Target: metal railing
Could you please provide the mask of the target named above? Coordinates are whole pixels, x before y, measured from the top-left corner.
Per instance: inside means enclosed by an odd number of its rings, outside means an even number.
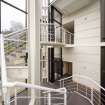
[[[66,30],[62,27],[59,27],[51,23],[52,24],[48,23],[41,23],[40,26],[40,40],[42,44],[51,44],[49,43],[55,44],[59,44],[63,45],[68,44],[73,44],[74,42],[74,35],[70,32]]]
[[[70,32],[65,30],[65,44],[74,44],[74,34]]]
[[[27,59],[25,58],[26,56],[28,43],[27,40],[28,35],[27,34],[27,29],[22,29],[22,30],[8,34],[9,35],[4,35],[4,45],[6,58],[6,62],[8,66],[12,66],[16,65],[19,66],[17,65],[22,66],[27,65]]]
[[[24,102],[25,100],[23,99],[27,99],[28,101],[28,103],[25,103],[28,105],[29,105],[29,104],[32,99],[31,95],[29,95],[29,92],[28,95],[22,94],[24,95],[19,95],[19,89],[21,88],[28,89],[25,91],[30,92],[28,91],[34,90],[35,93],[36,91],[40,94],[36,94],[35,99],[35,105],[39,105],[39,103],[43,103],[43,105],[53,105],[54,103],[54,101],[52,100],[56,100],[55,103],[56,101],[56,104],[59,104],[60,102],[57,103],[57,100],[59,101],[59,100],[63,103],[60,104],[65,105],[67,105],[67,101],[66,90],[65,88],[61,88],[57,89],[49,88],[37,85],[23,83],[21,82],[16,82],[12,83],[5,83],[7,84],[3,87],[8,88],[8,93],[11,97],[12,95],[12,98],[4,101],[6,101],[5,103],[8,105],[8,104],[13,105],[20,105],[21,102],[21,104],[26,102]],[[54,93],[56,93],[64,96],[62,97],[52,96],[52,93],[56,94]]]
[[[105,103],[105,88],[104,88],[95,81],[90,78],[86,76],[80,75],[74,75],[66,78],[62,78],[64,79],[59,80],[60,84],[60,88],[63,87],[65,87],[67,90],[68,91],[72,93],[74,92],[78,93],[82,96],[90,101],[92,105],[104,105]]]
[[[0,40],[0,46],[1,50],[0,48],[1,60],[1,68],[2,84],[2,89],[4,105],[18,105],[18,104],[20,105],[20,101],[22,105],[24,103],[26,102],[27,105],[30,105],[31,100],[37,100],[38,98],[39,102],[38,100],[39,104],[41,102],[43,102],[43,100],[41,100],[43,97],[44,101],[48,102],[47,103],[47,105],[52,105],[54,104],[52,100],[54,99],[57,100],[57,97],[52,97],[52,93],[58,93],[63,95],[63,97],[61,99],[63,100],[62,105],[67,105],[67,99],[66,90],[65,88],[61,88],[57,89],[49,88],[45,87],[32,84],[28,84],[27,82],[27,84],[22,82],[8,82],[7,77],[6,63],[5,60],[4,45],[4,41],[3,36],[1,33]],[[35,92],[35,97],[31,97],[31,95],[25,95],[26,94],[18,95],[20,94],[19,90],[22,88],[23,90],[27,89],[25,90],[30,94],[30,90],[31,91]],[[43,92],[41,93],[45,92],[43,93],[48,95],[46,97],[44,96],[41,97],[40,93]],[[24,99],[28,100],[28,101],[27,103]],[[37,104],[33,103],[36,105],[40,105],[37,103]],[[46,105],[46,103],[44,104],[42,105]],[[21,98],[21,102],[20,100]]]

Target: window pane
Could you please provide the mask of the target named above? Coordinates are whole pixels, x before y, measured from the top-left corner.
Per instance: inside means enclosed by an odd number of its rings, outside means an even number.
[[[26,11],[26,0],[4,0],[7,2],[25,11]]]
[[[1,27],[2,33],[6,33],[7,32],[8,33],[17,31],[21,29],[25,28],[26,18],[26,14],[22,12],[21,12],[14,8],[9,6],[4,3],[1,3]]]
[[[54,0],[50,0],[50,4],[52,1]]]
[[[58,12],[55,10],[54,11],[54,19],[60,23],[61,23],[62,19],[62,15]]]

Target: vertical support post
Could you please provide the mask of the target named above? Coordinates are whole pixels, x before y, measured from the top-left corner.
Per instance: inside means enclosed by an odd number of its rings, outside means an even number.
[[[64,105],[67,105],[67,90],[65,88],[64,99]]]
[[[48,105],[51,105],[51,92],[48,92]]]
[[[78,91],[78,82],[77,84],[77,93]]]
[[[6,65],[5,58],[4,45],[4,41],[3,34],[0,34],[0,49],[1,63],[1,73],[2,85],[2,89],[3,97],[4,105],[8,105],[7,104],[9,105],[10,98],[10,94],[9,93],[7,90],[8,90],[5,86],[7,83],[7,76]]]
[[[91,101],[93,104],[93,88],[91,88]]]
[[[86,88],[86,98],[87,96],[87,86]]]
[[[3,93],[4,105],[10,105],[10,92],[9,88],[3,88]]]
[[[66,43],[66,35],[65,37],[66,33],[65,29],[62,29],[62,34],[63,32],[62,38],[63,36],[62,41],[65,45]]]
[[[60,89],[62,85],[61,83],[62,81],[60,79]]]
[[[35,84],[40,85],[40,12],[41,8],[40,5],[41,7],[40,3],[41,5],[41,0],[28,0],[28,11],[29,9],[28,18],[28,28],[29,26],[28,34],[29,48],[28,53],[29,51],[29,63],[28,61],[29,65],[28,63],[29,67],[29,82],[30,80],[32,84]],[[35,102],[35,96],[40,96],[40,92],[33,89],[31,89],[31,96],[30,105],[33,105]]]
[[[71,45],[72,43],[72,34],[70,32],[70,36],[69,39],[70,37],[69,41]],[[69,36],[69,35],[68,34],[68,36]]]
[[[64,79],[63,81],[63,88],[64,86]]]
[[[55,43],[57,43],[57,33],[56,26],[54,26],[55,34]]]
[[[15,87],[15,105],[17,105],[17,91]]]

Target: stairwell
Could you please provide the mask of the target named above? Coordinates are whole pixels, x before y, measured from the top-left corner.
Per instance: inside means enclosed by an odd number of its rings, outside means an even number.
[[[65,86],[67,90],[67,105],[92,105],[92,104],[89,100],[89,99],[78,93],[74,91],[75,92],[69,91],[71,90],[70,85],[68,88],[69,81],[66,81],[67,85],[66,83]],[[57,98],[53,99],[52,100],[53,105],[64,105],[62,104],[63,102],[62,103],[63,95],[57,94],[52,93],[52,97],[56,97]],[[55,88],[56,89],[60,87],[60,85],[58,81],[54,82],[56,83],[47,83],[42,85],[50,88]],[[43,100],[42,103],[41,105],[43,105]],[[47,105],[46,103],[45,105]]]

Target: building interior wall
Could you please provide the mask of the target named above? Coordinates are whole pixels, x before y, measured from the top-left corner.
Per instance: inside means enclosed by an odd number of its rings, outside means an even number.
[[[75,13],[74,13],[67,17],[63,18],[63,24],[66,24],[70,22],[70,21],[74,21],[74,45],[76,45],[75,47],[69,48],[63,48],[63,60],[65,61],[72,62],[73,66],[73,74],[76,74],[83,75],[87,76],[91,78],[97,82],[100,83],[100,46],[98,45],[100,42],[100,9],[100,4],[99,0],[92,4],[82,9]],[[82,83],[89,86],[90,84],[87,83],[81,80],[81,84]]]

